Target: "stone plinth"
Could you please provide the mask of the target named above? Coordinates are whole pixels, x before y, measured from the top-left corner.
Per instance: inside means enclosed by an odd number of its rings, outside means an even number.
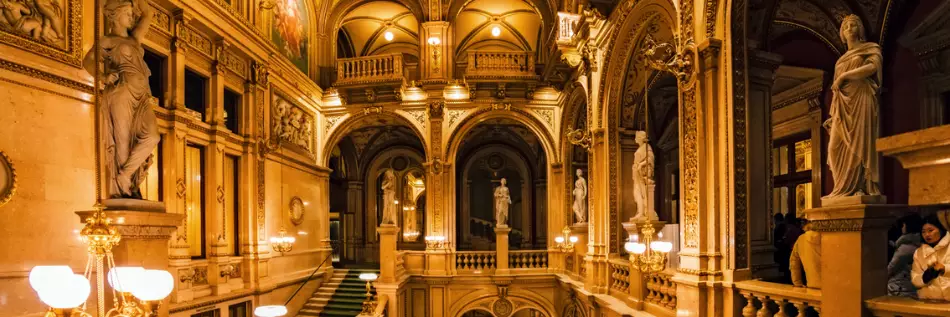
[[[950,124],[878,139],[876,144],[878,151],[884,155],[897,158],[909,173],[908,204],[913,205],[922,205],[945,204],[950,203],[950,181],[947,181],[947,175],[950,175]]]
[[[898,214],[907,209],[904,205],[850,205],[817,208],[805,210],[805,216],[810,222],[811,229],[821,233],[821,273],[822,297],[821,314],[827,316],[872,316],[864,307],[864,301],[886,294],[887,272],[887,231],[894,219],[893,215]]]
[[[509,233],[511,232],[511,228],[505,225],[495,228],[496,238],[496,275],[501,275],[510,274],[508,259],[509,243]]]
[[[384,283],[395,283],[395,268],[397,248],[397,234],[400,228],[392,224],[383,224],[378,227],[377,230],[379,234],[380,248],[380,271],[379,282]]]

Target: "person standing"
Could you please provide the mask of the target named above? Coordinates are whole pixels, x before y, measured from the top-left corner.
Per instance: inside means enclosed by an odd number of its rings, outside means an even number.
[[[917,290],[911,281],[911,268],[915,251],[921,246],[921,233],[922,220],[919,215],[913,214],[899,219],[897,223],[901,226],[902,234],[896,241],[895,246],[895,252],[888,265],[888,278],[887,291],[889,296],[917,297]]]
[[[911,274],[911,281],[917,289],[917,294],[920,299],[939,300],[950,301],[950,277],[947,273],[947,267],[950,263],[950,254],[947,250],[950,243],[947,233],[946,225],[935,215],[925,217],[921,232],[923,243],[914,253],[913,264]],[[944,217],[947,211],[942,211]]]

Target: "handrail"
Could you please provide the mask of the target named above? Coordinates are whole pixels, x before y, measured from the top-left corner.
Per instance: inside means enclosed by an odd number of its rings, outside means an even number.
[[[286,307],[291,301],[306,284],[306,283],[310,281],[313,277],[319,270],[319,269],[323,267],[321,266],[327,262],[327,260],[331,258],[333,254],[332,250],[327,256],[318,266],[298,288],[288,299],[285,303],[284,306]]]
[[[373,317],[380,317],[385,316],[386,310],[388,306],[389,297],[386,295],[381,295],[380,297],[379,295],[379,300],[377,301],[377,305],[373,313]]]

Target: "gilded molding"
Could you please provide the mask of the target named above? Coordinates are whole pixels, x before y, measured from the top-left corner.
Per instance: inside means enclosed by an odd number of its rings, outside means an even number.
[[[329,115],[325,117],[325,124],[324,131],[325,137],[329,136],[329,131],[345,116],[341,115]]]
[[[173,31],[172,28],[171,17],[161,8],[154,3],[150,1],[150,6],[152,7],[152,11],[153,17],[151,26],[163,31],[170,33]]]
[[[677,271],[679,273],[698,276],[702,277],[707,276],[722,276],[724,272],[716,270],[704,270],[694,269],[682,268],[678,268]]]
[[[12,161],[6,153],[0,150],[0,175],[4,175],[7,180],[6,184],[0,184],[0,206],[2,206],[9,202],[15,194],[17,190],[17,173]]]
[[[735,251],[735,269],[748,269],[748,244],[747,239],[748,227],[747,213],[746,162],[746,137],[745,133],[746,89],[747,72],[746,25],[747,3],[743,0],[737,0],[732,6],[732,15],[731,52],[733,65],[732,70],[732,98],[734,122],[733,121],[734,140],[731,140],[734,147],[734,196],[735,210],[734,219],[736,231],[734,237],[735,245],[732,249],[727,245],[722,249]]]
[[[554,119],[553,121],[554,114],[554,110],[548,109],[537,109],[535,110],[534,110],[540,117],[544,119],[544,121],[549,127],[553,128],[554,126]]]
[[[0,68],[28,76],[32,78],[36,78],[62,86],[89,94],[93,94],[92,86],[57,75],[34,68],[9,61],[4,59],[0,59]]]
[[[820,220],[810,221],[811,230],[818,232],[860,232],[866,227],[865,224],[864,219],[831,219],[829,220]]]
[[[698,124],[695,85],[682,91],[682,103],[683,113],[682,117],[683,145],[683,172],[682,185],[684,197],[684,218],[685,222],[684,235],[684,243],[687,248],[697,248],[699,244],[699,190],[698,135]]]
[[[57,18],[44,15],[43,10],[39,9],[31,15],[22,15],[18,21],[14,21],[17,26],[25,30],[10,30],[11,23],[0,25],[0,42],[55,60],[77,67],[81,67],[83,53],[82,48],[82,0],[65,0],[65,5],[53,11],[66,9],[60,12],[64,30],[62,32],[67,34],[57,34],[61,31],[53,30],[54,26],[45,26],[44,20],[53,20]],[[44,37],[50,33],[60,36],[53,39],[60,43],[49,43],[50,39]],[[37,29],[26,30],[24,29],[34,24],[28,22],[34,22]],[[21,2],[14,2],[7,5],[25,5]],[[35,36],[30,36],[31,31]],[[54,20],[53,25],[58,24]],[[24,9],[30,10],[29,6]],[[59,4],[54,1],[54,5]]]
[[[706,37],[710,38],[714,37],[715,33],[715,26],[717,15],[718,6],[719,0],[705,0],[705,19]]]
[[[465,110],[455,109],[451,109],[449,110],[448,111],[448,124],[450,127],[455,124],[458,120],[460,118],[464,115],[466,111]]]

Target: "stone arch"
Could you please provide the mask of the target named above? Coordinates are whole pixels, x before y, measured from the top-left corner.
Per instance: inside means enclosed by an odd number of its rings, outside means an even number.
[[[554,303],[548,301],[542,296],[529,291],[521,290],[509,290],[508,296],[500,297],[497,291],[489,289],[484,289],[470,293],[464,296],[455,301],[452,305],[448,307],[449,316],[459,317],[466,312],[477,309],[485,310],[497,315],[492,308],[494,303],[504,300],[510,302],[512,309],[508,316],[520,310],[529,308],[534,309],[549,317],[557,316]]]
[[[486,120],[500,118],[511,119],[523,125],[535,134],[538,138],[544,150],[548,164],[554,164],[561,161],[557,156],[557,148],[553,137],[543,123],[523,110],[513,107],[509,110],[494,110],[490,107],[481,108],[475,111],[462,120],[451,133],[446,143],[446,154],[444,157],[449,163],[454,162],[459,151],[462,139],[467,134],[476,126]],[[429,156],[434,157],[434,153]]]
[[[352,131],[367,125],[367,120],[371,120],[374,118],[392,121],[406,126],[410,128],[422,143],[424,155],[430,155],[424,132],[420,130],[418,126],[412,123],[412,118],[407,117],[404,113],[387,110],[381,110],[381,112],[373,114],[367,114],[361,113],[353,114],[343,117],[341,122],[329,128],[327,135],[323,144],[323,152],[319,158],[318,165],[325,166],[329,160],[331,149],[336,145],[348,134]]]
[[[382,165],[385,160],[401,156],[405,156],[417,161],[422,165],[425,161],[425,156],[416,149],[408,146],[395,146],[387,149],[378,153],[367,165],[364,174],[360,176],[364,183],[364,209],[366,213],[366,222],[371,223],[374,229],[378,224],[378,220],[376,216],[377,206],[376,196],[379,190],[376,186],[376,181],[385,171],[387,167]],[[395,176],[399,179],[408,171],[414,168],[410,163],[404,171],[397,172]],[[402,218],[397,219],[397,227],[404,229],[400,222]],[[416,167],[417,171],[422,168]]]
[[[321,37],[320,41],[327,44],[317,50],[320,56],[326,56],[320,59],[319,65],[323,67],[334,65],[337,57],[337,30],[339,30],[343,17],[350,11],[362,5],[376,1],[377,0],[341,0],[339,1],[322,1],[319,6],[320,10],[317,12],[316,35]],[[411,0],[387,0],[406,6],[418,22],[426,21],[424,13],[425,11],[420,2]]]

